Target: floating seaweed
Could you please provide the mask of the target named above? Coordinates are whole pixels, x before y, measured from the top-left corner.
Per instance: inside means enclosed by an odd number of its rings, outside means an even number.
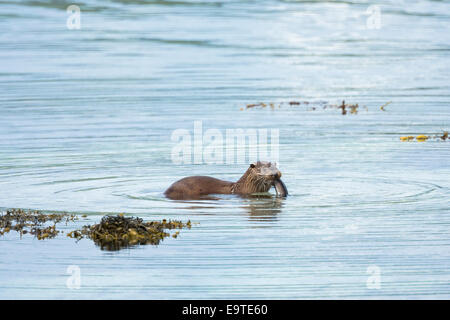
[[[426,141],[430,139],[439,139],[443,141],[447,140],[448,138],[448,131],[445,131],[441,134],[443,135],[436,134],[438,135],[433,135],[429,136],[424,134],[417,135],[416,137],[412,136],[401,136],[400,139],[402,141],[412,141],[415,139],[420,142],[422,142]]]
[[[92,240],[103,249],[110,250],[118,250],[122,248],[140,244],[157,244],[166,237],[171,235],[166,230],[187,228],[191,228],[191,222],[184,223],[177,221],[166,220],[145,222],[140,218],[126,217],[122,214],[115,216],[104,216],[99,224],[83,226],[81,230],[77,230],[67,233],[67,236],[79,240],[83,238],[88,238]],[[16,209],[8,209],[5,214],[0,215],[0,236],[13,231],[20,233],[20,235],[27,234],[33,235],[39,240],[49,239],[54,238],[63,231],[57,230],[57,223],[64,223],[73,222],[79,219],[77,215],[64,213],[58,214],[44,214],[39,211]],[[173,239],[178,236],[179,230],[172,235]],[[82,215],[85,219],[88,215]]]
[[[246,107],[247,109],[256,107],[260,107],[264,108],[268,105],[262,102],[259,103],[255,104],[247,104]]]
[[[350,108],[350,113],[353,114],[357,114],[359,106],[358,104],[354,104],[356,105],[351,105],[347,106]]]
[[[399,138],[401,139],[399,140],[404,141],[410,141],[414,140],[414,136],[403,136]]]
[[[425,141],[429,139],[429,136],[423,135],[418,135],[416,138],[417,141]]]
[[[39,211],[34,211],[30,210],[26,211],[22,209],[10,209],[0,216],[0,235],[14,231],[18,232],[21,236],[28,233],[35,236],[39,240],[43,240],[49,238],[53,238],[63,231],[56,230],[56,224],[65,221],[66,225],[69,221],[73,221],[78,219],[76,215],[62,214],[44,214]]]
[[[359,104],[346,104],[344,99],[341,104],[339,106],[335,105],[327,105],[327,108],[334,108],[341,109],[341,113],[342,115],[346,115],[347,114],[347,110],[350,110],[350,114],[358,114]]]
[[[342,115],[346,115],[347,112],[346,109],[345,101],[343,100],[341,105],[339,107],[342,111]]]
[[[274,103],[276,102],[272,102],[266,103],[262,102],[251,104],[247,104],[245,109],[258,108],[256,107],[265,108],[269,105],[271,109],[275,109],[278,106],[279,109],[284,104],[286,104],[290,106],[298,106],[302,104],[307,105],[311,103],[322,104],[326,104],[326,102],[324,101],[315,102],[303,101],[304,102],[299,101],[291,100],[293,101]],[[243,109],[245,108],[240,108],[241,111],[245,110]]]
[[[391,103],[393,102],[391,101],[390,101],[386,103],[381,106],[380,105],[380,110],[385,111],[386,111],[385,107]]]
[[[149,244],[156,245],[162,240],[171,235],[164,230],[191,228],[191,222],[183,223],[180,221],[174,221],[168,220],[144,222],[143,219],[135,217],[125,217],[122,215],[104,216],[99,224],[83,226],[82,229],[73,231],[67,234],[67,236],[78,239],[87,238],[92,240],[103,250],[113,251],[132,246]],[[171,236],[177,238],[179,231]]]
[[[278,109],[284,104],[291,106],[299,106],[303,105],[305,106],[314,105],[306,109],[306,110],[310,111],[314,111],[320,109],[317,107],[322,107],[322,109],[341,109],[341,114],[346,115],[348,111],[352,114],[357,114],[359,109],[359,103],[353,104],[346,104],[345,101],[342,101],[342,104],[337,105],[329,104],[325,101],[315,101],[315,102],[291,100],[287,102],[278,102]],[[276,103],[272,102],[267,104],[263,102],[258,102],[260,103],[248,104],[246,105],[246,109],[256,108],[260,107],[261,108],[265,108],[269,105],[273,111],[276,107]],[[364,110],[368,111],[368,107],[364,106]],[[245,108],[240,108],[241,112]],[[390,102],[386,104],[385,105],[389,104]]]

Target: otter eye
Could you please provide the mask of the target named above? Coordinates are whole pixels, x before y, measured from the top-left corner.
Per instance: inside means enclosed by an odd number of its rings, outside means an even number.
[[[255,164],[251,163],[253,164],[250,164],[251,169],[252,168],[255,168],[256,167]]]

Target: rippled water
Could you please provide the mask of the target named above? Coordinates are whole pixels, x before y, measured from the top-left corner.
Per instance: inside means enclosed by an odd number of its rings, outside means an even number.
[[[182,230],[177,239],[166,239],[158,246],[146,246],[106,253],[87,240],[77,242],[64,236],[44,241],[12,234],[0,238],[0,298],[151,298],[155,299],[242,298],[450,298],[450,238],[449,233],[450,143],[433,139],[426,142],[400,142],[400,135],[437,134],[450,129],[449,22],[450,10],[449,1],[382,1],[379,28],[368,28],[368,9],[372,2],[272,1],[103,1],[87,0],[81,3],[81,30],[68,30],[66,25],[68,1],[0,1],[0,208],[14,207],[88,214],[88,218],[77,223],[97,223],[103,214],[120,212],[149,219],[178,219],[199,222],[190,230]],[[286,199],[266,198],[244,199],[227,195],[218,200],[183,202],[164,199],[162,192],[175,180],[188,175],[208,175],[235,181],[246,169],[248,164],[174,164],[171,160],[172,134],[177,128],[192,131],[197,119],[206,129],[258,128],[279,129],[279,167],[291,195]],[[324,101],[336,104],[343,100],[368,106],[357,114],[342,116],[338,110],[313,110],[308,106],[239,110],[251,102]],[[66,284],[70,264],[81,267],[81,289],[69,289]],[[370,285],[379,271],[379,289]],[[390,101],[384,113],[379,107]]]

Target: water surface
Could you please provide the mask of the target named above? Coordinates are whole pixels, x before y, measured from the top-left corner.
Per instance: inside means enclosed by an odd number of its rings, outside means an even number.
[[[199,222],[190,230],[182,230],[177,239],[166,239],[158,246],[145,246],[113,252],[102,251],[88,240],[77,241],[64,237],[43,241],[11,234],[0,238],[0,298],[30,298],[231,299],[404,298],[413,299],[450,299],[450,238],[449,233],[450,143],[431,140],[423,143],[399,141],[401,135],[436,134],[450,129],[449,24],[450,9],[448,1],[381,1],[380,29],[368,29],[366,9],[376,2],[278,1],[124,1],[84,0],[81,7],[81,30],[68,30],[66,25],[68,1],[9,1],[0,2],[0,208],[12,207],[89,214],[76,224],[97,223],[103,214],[120,212],[149,219],[178,219]],[[192,131],[197,120],[202,121],[204,130],[243,128],[279,129],[279,167],[291,195],[286,199],[267,198],[245,199],[227,195],[218,200],[180,202],[164,199],[162,192],[175,180],[188,175],[208,175],[236,181],[249,164],[174,164],[171,160],[172,134],[177,128]],[[342,116],[338,110],[311,110],[303,105],[240,111],[250,102],[325,101],[338,104],[342,99],[367,106],[356,115]],[[66,284],[70,264],[81,267],[81,289],[69,289]],[[374,266],[380,273],[380,289],[366,285]],[[391,100],[384,113],[378,107]]]

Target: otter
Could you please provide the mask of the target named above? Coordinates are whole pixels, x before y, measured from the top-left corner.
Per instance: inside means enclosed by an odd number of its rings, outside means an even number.
[[[271,187],[274,186],[278,195],[284,197],[288,195],[287,188],[280,179],[282,173],[277,169],[276,165],[270,162],[258,161],[256,163],[252,163],[240,179],[236,182],[230,182],[206,176],[193,176],[184,178],[173,183],[164,193],[166,197],[174,200],[189,199],[197,199],[212,194],[226,194],[249,195],[253,193],[261,193],[268,192]]]

